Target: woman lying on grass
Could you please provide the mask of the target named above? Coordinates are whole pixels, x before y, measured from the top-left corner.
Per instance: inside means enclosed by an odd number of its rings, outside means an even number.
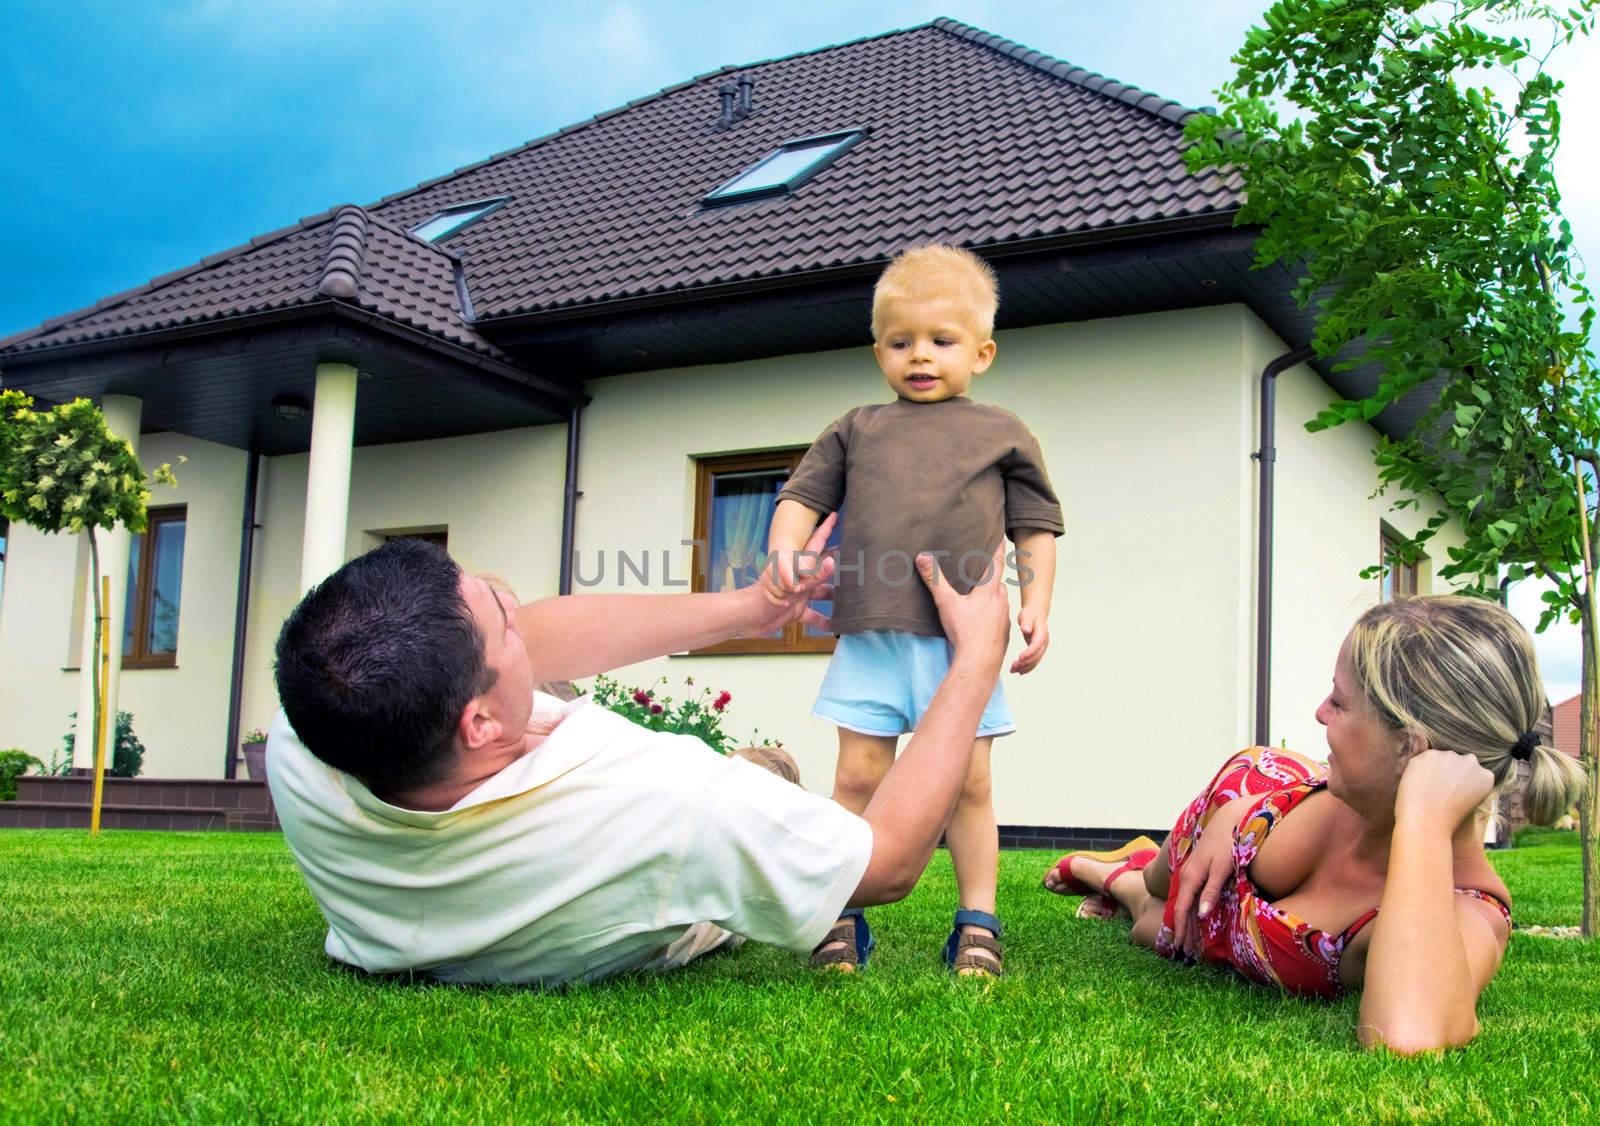
[[[1510,894],[1486,858],[1482,844],[1487,798],[1515,777],[1519,759],[1532,764],[1525,804],[1532,820],[1544,824],[1569,809],[1582,780],[1575,761],[1539,741],[1533,730],[1545,700],[1529,635],[1505,609],[1488,601],[1445,595],[1386,602],[1363,615],[1339,649],[1331,691],[1316,713],[1327,730],[1327,765],[1281,750],[1254,747],[1228,759],[1206,790],[1183,813],[1160,850],[1145,837],[1113,853],[1068,853],[1044,878],[1052,892],[1089,896],[1079,914],[1132,914],[1132,941],[1173,959],[1225,963],[1252,980],[1297,993],[1332,997],[1350,988],[1363,990],[1357,1035],[1361,1043],[1411,1053],[1464,1044],[1477,1033],[1476,1001],[1502,960],[1510,932]]]

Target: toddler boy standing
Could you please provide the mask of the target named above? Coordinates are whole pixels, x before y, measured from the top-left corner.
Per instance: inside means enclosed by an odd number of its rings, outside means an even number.
[[[779,559],[778,581],[792,582],[801,548],[823,514],[846,506],[831,625],[839,639],[813,713],[837,724],[840,747],[833,798],[860,814],[893,762],[899,736],[915,729],[949,666],[949,651],[930,595],[915,573],[913,559],[924,551],[936,557],[945,580],[963,594],[979,582],[1004,580],[989,571],[1003,531],[1013,539],[1021,603],[1018,624],[1027,644],[1010,671],[1029,673],[1045,654],[1055,563],[1054,537],[1063,531],[1060,506],[1047,478],[1037,441],[1014,414],[965,398],[969,386],[994,360],[993,322],[999,299],[995,277],[988,265],[968,251],[934,244],[902,253],[888,266],[875,287],[872,314],[875,355],[896,400],[852,409],[822,432],[778,497],[768,550]],[[943,959],[959,973],[997,975],[1002,971],[1001,924],[995,913],[998,837],[990,786],[991,739],[1016,730],[998,682],[980,721],[966,785],[945,831],[958,883],[959,905]],[[874,944],[863,913],[852,908],[813,953],[813,964],[852,969],[866,963]]]

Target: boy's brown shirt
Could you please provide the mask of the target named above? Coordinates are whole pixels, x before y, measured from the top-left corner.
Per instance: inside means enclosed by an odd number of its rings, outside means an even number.
[[[958,397],[931,403],[895,402],[857,407],[831,424],[813,444],[779,495],[821,513],[845,508],[832,621],[835,634],[893,630],[928,636],[944,636],[932,598],[910,562],[920,552],[934,553],[946,579],[963,595],[983,576],[993,549],[1006,531],[1014,538],[1026,531],[1041,530],[1060,535],[1064,530],[1060,505],[1048,479],[1037,441],[1017,417],[1002,409]],[[1027,578],[1026,559],[1017,560],[1017,577]]]

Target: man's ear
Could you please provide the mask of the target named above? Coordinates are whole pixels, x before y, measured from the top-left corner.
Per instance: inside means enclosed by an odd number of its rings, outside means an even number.
[[[977,346],[973,374],[983,374],[993,362],[997,352],[997,346],[992,337]]]
[[[480,695],[469,700],[462,710],[457,722],[457,735],[463,749],[471,751],[493,742],[501,734],[501,724],[488,707],[488,699]]]

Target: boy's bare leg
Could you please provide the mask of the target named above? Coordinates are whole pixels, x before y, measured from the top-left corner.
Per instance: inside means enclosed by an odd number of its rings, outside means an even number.
[[[998,828],[993,808],[990,760],[992,738],[982,737],[975,741],[966,782],[946,831],[946,838],[956,875],[959,907],[995,914],[998,856]],[[986,928],[967,924],[961,928],[963,933],[989,934]],[[994,960],[989,952],[980,948],[975,953],[986,960]],[[975,970],[963,970],[967,974],[980,972]]]
[[[895,759],[898,741],[896,737],[867,735],[838,727],[839,746],[833,800],[856,815],[863,813]],[[843,943],[824,943],[815,953],[821,953],[842,947]]]
[[[867,735],[839,727],[838,731],[839,745],[833,800],[859,816],[866,808],[881,782],[894,762],[898,741],[896,737]]]

